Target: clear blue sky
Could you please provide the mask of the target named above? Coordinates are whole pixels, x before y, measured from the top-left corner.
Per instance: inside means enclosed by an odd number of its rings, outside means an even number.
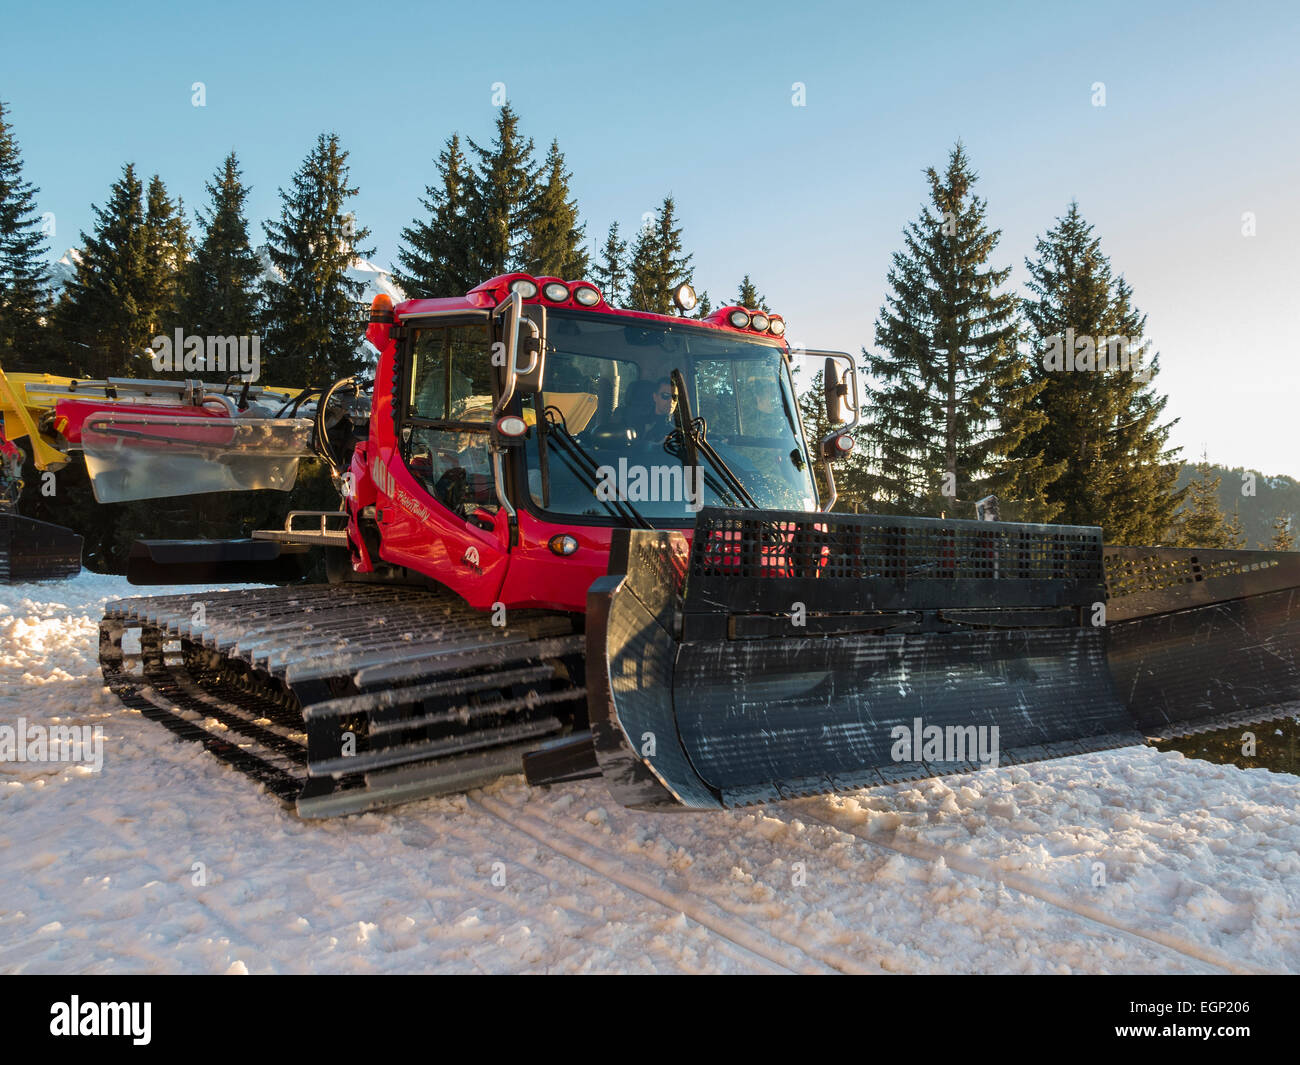
[[[336,130],[350,152],[359,221],[372,229],[378,264],[389,267],[443,141],[455,129],[483,143],[492,137],[492,83],[501,82],[539,149],[559,138],[592,243],[617,219],[627,232],[670,191],[676,198],[700,286],[719,302],[748,271],[799,342],[854,351],[871,344],[891,253],[925,197],[923,168],[941,163],[957,137],[965,142],[1002,239],[996,258],[1024,281],[1023,257],[1073,197],[1128,280],[1162,358],[1161,388],[1188,459],[1205,447],[1213,460],[1299,476],[1300,176],[1300,5],[1152,3],[659,3],[636,12],[607,4],[253,4],[79,3],[5,6],[0,99],[6,100],[42,210],[56,213],[55,257],[74,244],[126,160],[162,178],[192,208],[204,203],[202,184],[232,147],[243,162],[255,224],[277,212],[277,195],[321,131]],[[191,107],[191,84],[206,83],[206,107]],[[1256,213],[1257,236],[1240,234],[1245,211]],[[1092,84],[1105,83],[1106,107],[1092,106]],[[806,107],[791,104],[794,82],[806,84]]]

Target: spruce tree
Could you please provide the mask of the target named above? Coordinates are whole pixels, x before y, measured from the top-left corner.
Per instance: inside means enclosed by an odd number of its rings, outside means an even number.
[[[992,493],[999,497],[1001,520],[1029,522],[1049,522],[1057,520],[1063,506],[1050,496],[1050,487],[1064,474],[1067,464],[1064,459],[1052,462],[1037,443],[1035,435],[1046,424],[1046,415],[1034,405],[1045,385],[1029,377],[1029,360],[1017,347],[1009,352],[1004,346],[999,352],[998,367],[994,376],[994,403],[998,419],[998,429],[992,440],[993,466],[980,488],[981,494]]]
[[[238,159],[232,150],[206,187],[210,199],[210,215],[198,214],[200,236],[192,259],[187,265],[181,326],[194,335],[242,336],[254,334],[258,326],[258,286],[261,270],[258,258],[251,248],[244,207],[250,188],[242,183]]]
[[[476,202],[475,176],[461,149],[459,135],[452,134],[436,161],[437,178],[434,184],[426,186],[425,195],[420,201],[428,217],[415,220],[400,232],[404,245],[398,252],[399,267],[393,277],[410,298],[430,298],[462,294],[492,275],[483,262],[482,250],[475,245],[478,235],[471,209]]]
[[[629,270],[628,307],[660,314],[673,314],[672,291],[676,285],[692,281],[691,255],[684,252],[681,227],[677,225],[674,198],[670,195],[664,199],[651,222],[640,229],[631,256]]]
[[[281,189],[282,210],[278,221],[264,224],[273,273],[263,282],[263,361],[279,384],[326,386],[363,368],[356,351],[364,325],[363,282],[350,278],[346,272],[355,258],[374,254],[356,247],[369,236],[369,229],[357,229],[345,205],[359,190],[349,184],[347,158],[336,134],[320,134],[315,146],[293,178],[289,190]]]
[[[588,266],[588,254],[582,246],[586,227],[579,223],[576,200],[572,197],[569,185],[572,176],[567,170],[557,142],[553,140],[540,172],[527,213],[527,238],[522,249],[521,268],[536,276],[555,276],[572,280],[585,277]]]
[[[878,455],[870,492],[881,509],[902,512],[972,516],[971,504],[993,484],[1016,501],[1022,513],[1041,516],[1046,505],[1041,493],[1057,471],[1024,443],[1033,424],[1020,356],[1016,296],[1001,290],[1011,270],[988,265],[1001,234],[986,224],[986,202],[972,193],[977,179],[959,142],[942,173],[929,167],[930,201],[904,232],[905,250],[896,253],[887,279],[891,290],[875,324],[876,353],[863,352],[870,374],[880,383],[867,403],[871,449]]]
[[[1246,538],[1240,512],[1240,503],[1235,501],[1232,517],[1227,523],[1227,534],[1228,546],[1232,548],[1239,548],[1245,546]]]
[[[81,233],[82,247],[74,278],[69,281],[55,313],[57,333],[74,375],[97,378],[138,375],[139,359],[154,335],[151,319],[154,295],[148,259],[148,231],[146,227],[142,185],[132,164],[125,164],[122,176],[113,185],[104,208],[92,205],[95,222],[93,234]]]
[[[625,296],[628,275],[627,258],[628,242],[619,238],[619,222],[612,222],[609,228],[606,240],[601,252],[601,257],[592,267],[592,277],[607,303],[613,306],[620,306]]]
[[[666,280],[671,314],[671,292],[679,284],[692,282],[694,278],[692,262],[693,256],[685,252],[681,237],[682,229],[676,224],[675,203],[671,195],[666,197],[656,216],[658,263],[659,274]]]
[[[522,263],[529,236],[528,229],[535,200],[538,172],[533,160],[534,145],[531,138],[524,140],[518,132],[519,118],[507,103],[501,109],[496,122],[496,138],[488,148],[481,147],[471,139],[469,144],[477,159],[470,215],[473,219],[474,247],[478,248],[484,278],[501,274],[517,267]]]
[[[1178,468],[1176,450],[1166,447],[1173,422],[1159,423],[1166,401],[1150,384],[1158,368],[1158,357],[1141,349],[1146,320],[1133,304],[1131,288],[1122,277],[1116,277],[1090,225],[1080,216],[1077,203],[1037,243],[1035,259],[1026,259],[1033,298],[1024,301],[1031,350],[1030,379],[1042,387],[1032,405],[1045,419],[1026,444],[1044,455],[1047,463],[1064,463],[1064,472],[1048,489],[1049,498],[1060,505],[1060,522],[1101,525],[1111,543],[1158,543],[1165,535],[1183,495],[1175,490]]]
[[[46,240],[36,208],[35,195],[39,190],[23,178],[21,154],[6,115],[6,105],[0,100],[0,365],[12,370],[38,371],[47,368],[43,364],[44,321],[50,310],[49,271],[45,262]]]
[[[1196,474],[1187,487],[1185,505],[1177,517],[1175,525],[1177,546],[1189,548],[1222,549],[1237,546],[1233,537],[1233,532],[1220,507],[1219,500],[1220,477],[1214,475],[1212,465],[1204,453],[1195,466]]]
[[[771,312],[764,297],[759,294],[757,288],[751,280],[750,275],[746,274],[741,281],[735,303],[750,310],[759,310],[765,312]]]
[[[629,254],[627,292],[624,303],[629,309],[650,310],[652,299],[650,294],[657,285],[653,276],[655,261],[654,245],[655,241],[655,231],[652,219],[646,221],[638,230]]]
[[[1269,549],[1276,551],[1293,551],[1296,542],[1290,516],[1286,515],[1279,515],[1273,522],[1274,535],[1272,541],[1267,545]]]
[[[146,288],[141,310],[149,321],[151,334],[171,333],[179,323],[184,295],[183,291],[190,250],[190,240],[182,200],[172,201],[160,176],[156,174],[150,179],[145,198]]]

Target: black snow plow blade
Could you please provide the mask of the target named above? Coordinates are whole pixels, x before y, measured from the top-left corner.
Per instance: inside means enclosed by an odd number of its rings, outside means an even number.
[[[1268,709],[1300,700],[1300,552],[1158,549],[1135,547],[1107,547],[1108,605],[1108,656],[1117,692],[1147,738],[1162,739],[1268,719]]]
[[[690,545],[680,533],[633,531],[611,558],[611,574],[590,589],[587,632],[589,708],[597,762],[615,795],[629,807],[729,807],[1051,758],[1143,742],[1148,737],[1217,726],[1300,696],[1300,557],[1262,552],[1182,552],[1104,547],[1099,528],[706,508],[700,513]]]
[[[67,578],[79,574],[81,567],[82,537],[65,528],[11,513],[0,512],[0,583],[19,583],[31,581]]]
[[[512,611],[507,627],[498,628],[449,592],[385,585],[340,584],[140,598],[108,603],[100,632],[100,661],[105,682],[127,705],[266,785],[270,791],[309,818],[346,814],[430,795],[463,791],[520,770],[523,754],[585,720],[581,662],[582,641],[568,616],[535,611]]]

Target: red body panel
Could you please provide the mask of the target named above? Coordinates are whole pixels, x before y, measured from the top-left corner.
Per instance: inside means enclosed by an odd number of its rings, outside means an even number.
[[[609,527],[544,523],[524,511],[519,516],[519,542],[511,551],[509,568],[499,598],[509,608],[531,606],[577,612],[585,612],[587,592],[592,582],[607,572],[613,529]],[[558,556],[548,548],[548,541],[557,534],[571,534],[579,543],[578,551],[567,557]]]
[[[374,563],[361,535],[359,520],[360,512],[366,507],[376,503],[374,483],[366,471],[369,453],[368,442],[361,442],[353,453],[348,478],[344,485],[343,507],[348,513],[348,538],[352,564],[354,571],[364,573],[374,572]]]
[[[497,528],[491,531],[480,529],[451,512],[425,491],[405,467],[396,451],[380,448],[380,460],[388,467],[389,484],[378,487],[377,519],[381,535],[381,558],[391,563],[408,567],[435,578],[463,597],[472,606],[484,610],[496,603],[507,566],[506,539]]]

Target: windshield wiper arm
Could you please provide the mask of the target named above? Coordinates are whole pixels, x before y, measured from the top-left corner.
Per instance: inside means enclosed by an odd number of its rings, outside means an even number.
[[[722,474],[729,487],[746,505],[754,509],[760,509],[756,501],[740,479],[734,473],[705,437],[701,435],[697,442],[699,447],[718,471]]]
[[[721,474],[733,496],[752,509],[760,509],[757,503],[741,481],[707,440],[705,430],[697,431],[692,413],[683,375],[679,369],[672,369],[670,377],[678,398],[674,411],[683,442],[684,458],[689,466],[699,467],[699,452],[703,452],[716,471]]]
[[[687,465],[694,467],[699,466],[697,442],[692,425],[692,415],[689,399],[682,372],[675,368],[671,371],[670,378],[677,400],[674,405],[673,412],[680,431],[683,443],[684,455]]]
[[[557,421],[549,426],[545,437],[558,443],[570,462],[570,466],[592,491],[594,497],[614,513],[640,528],[649,529],[654,528],[630,502],[615,495],[612,499],[602,499],[595,493],[600,483],[599,468],[591,456],[561,422]]]

